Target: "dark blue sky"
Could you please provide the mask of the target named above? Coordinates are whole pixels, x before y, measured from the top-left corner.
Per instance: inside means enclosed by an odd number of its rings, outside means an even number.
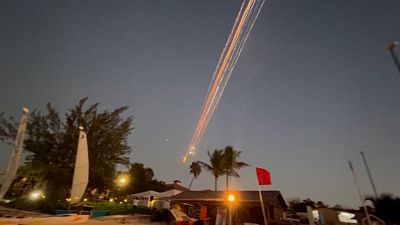
[[[243,151],[241,160],[272,170],[273,185],[265,188],[281,190],[285,197],[313,198],[330,204],[357,205],[359,201],[347,163],[352,159],[364,193],[372,194],[359,152],[364,151],[367,157],[379,191],[400,194],[400,181],[398,177],[400,153],[400,76],[384,46],[390,41],[400,39],[400,1],[274,1],[266,1],[223,95],[194,160],[208,161],[206,151],[230,145]],[[188,165],[180,161],[190,141],[216,64],[241,4],[240,0],[163,1],[0,1],[0,107],[8,115],[19,117],[21,106],[42,109],[50,101],[63,112],[87,95],[91,103],[99,102],[105,110],[124,105],[131,106],[126,115],[134,114],[135,129],[129,143],[133,146],[132,160],[141,162],[155,170],[157,178],[169,182],[177,178],[187,185],[190,180]],[[256,189],[256,178],[252,167],[240,171],[241,178],[233,182],[237,189]],[[213,188],[213,177],[204,171],[193,185],[195,189]],[[8,146],[0,145],[0,165],[3,169],[10,150]],[[225,187],[221,178],[220,187]]]

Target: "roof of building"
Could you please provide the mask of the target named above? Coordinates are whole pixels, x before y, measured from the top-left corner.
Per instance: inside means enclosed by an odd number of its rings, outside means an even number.
[[[181,185],[181,182],[178,180],[173,180],[175,181],[171,184],[167,184],[167,186],[171,189],[169,190],[174,189],[184,192],[189,190],[189,189]]]
[[[228,192],[224,191],[210,191],[187,191],[173,196],[168,199],[175,201],[191,201],[212,202],[221,202],[226,201]],[[235,191],[234,193],[237,201],[246,203],[256,202],[260,202],[259,193],[258,191]],[[262,191],[262,197],[264,202],[273,201],[279,201],[285,209],[287,206],[280,192],[278,191]]]

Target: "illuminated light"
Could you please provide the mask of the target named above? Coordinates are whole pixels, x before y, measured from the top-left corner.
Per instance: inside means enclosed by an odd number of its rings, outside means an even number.
[[[40,198],[43,198],[44,196],[42,192],[43,191],[37,190],[32,192],[31,191],[30,198],[32,200],[36,200]]]
[[[209,87],[205,102],[204,102],[201,113],[188,148],[182,159],[183,162],[186,162],[189,156],[194,154],[197,148],[218,105],[221,97],[228,81],[241,53],[242,49],[263,5],[266,0],[245,0],[243,3],[224,48],[220,56],[219,61],[214,71],[211,83]]]
[[[83,201],[86,202],[89,200],[86,198],[84,198]]]
[[[187,161],[188,157],[188,155],[186,154],[182,157],[182,161],[185,162]]]
[[[112,198],[110,198],[109,201],[112,202],[115,200]]]
[[[124,199],[125,204],[128,200],[126,199]]]
[[[230,202],[234,202],[235,200],[235,195],[231,194],[229,194],[228,197],[228,201]]]
[[[128,177],[129,178],[126,174],[125,174],[123,174],[119,176],[118,177],[115,182],[120,186],[122,187],[126,185],[129,181]]]
[[[69,198],[64,199],[68,202],[69,202],[73,199]]]

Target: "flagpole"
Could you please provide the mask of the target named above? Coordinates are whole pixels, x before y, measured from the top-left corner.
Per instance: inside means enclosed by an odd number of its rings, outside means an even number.
[[[258,182],[258,186],[257,184],[259,195],[260,200],[261,204],[262,212],[263,213],[264,225],[267,225],[267,220],[265,210],[264,203],[260,187],[260,181],[257,173],[258,167],[254,167],[254,168],[256,171]]]
[[[261,203],[262,210],[264,222],[265,225],[267,225],[267,220],[265,212],[264,203],[260,187],[260,185],[258,185],[259,196]]]
[[[365,202],[363,198],[357,181],[355,172],[351,161],[348,161],[350,169],[352,173],[354,182],[359,196],[361,202],[364,209],[365,213],[367,217],[368,224],[371,225],[371,222],[369,214],[365,205]]]

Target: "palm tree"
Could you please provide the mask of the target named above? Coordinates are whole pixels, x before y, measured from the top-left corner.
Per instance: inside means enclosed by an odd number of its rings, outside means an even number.
[[[192,164],[190,166],[190,173],[194,175],[193,176],[189,186],[189,190],[190,190],[193,182],[195,178],[197,178],[200,174],[202,170],[200,165],[199,161],[195,161],[197,162],[192,162]]]
[[[204,162],[198,161],[203,168],[211,172],[214,177],[215,181],[215,191],[217,191],[217,185],[218,177],[225,174],[225,168],[223,164],[224,163],[223,156],[224,151],[216,149],[212,154],[208,151],[207,153],[209,157],[210,161],[210,164],[208,164]]]
[[[242,152],[240,151],[234,150],[232,146],[226,146],[223,153],[223,165],[225,170],[226,180],[226,187],[228,190],[229,186],[229,176],[239,177],[237,170],[238,169],[243,168],[241,167],[249,166],[249,164],[237,160]]]

